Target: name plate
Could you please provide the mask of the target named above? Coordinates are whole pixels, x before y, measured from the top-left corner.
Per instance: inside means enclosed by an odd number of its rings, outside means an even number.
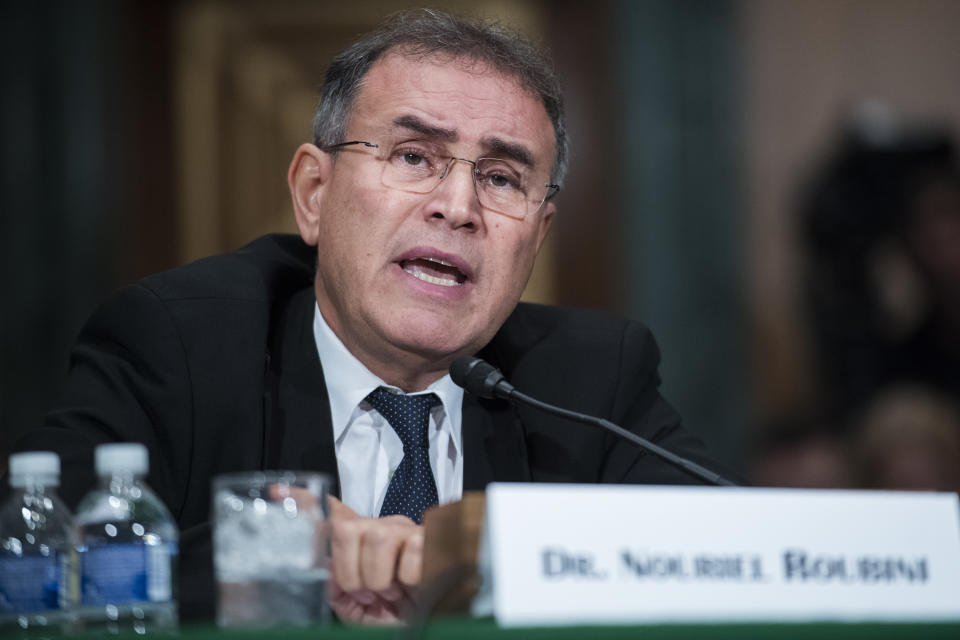
[[[956,494],[907,492],[537,484],[493,484],[488,487],[485,518],[480,547],[480,591],[473,605],[474,615],[494,615],[502,626],[726,621],[960,621],[960,505]]]

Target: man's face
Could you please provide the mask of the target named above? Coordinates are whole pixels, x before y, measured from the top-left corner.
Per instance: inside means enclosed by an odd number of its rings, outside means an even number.
[[[376,159],[378,151],[357,146],[344,148],[329,169],[329,178],[317,191],[317,235],[319,267],[316,285],[318,304],[328,324],[354,354],[377,374],[380,364],[400,361],[422,369],[431,363],[445,368],[454,357],[474,353],[489,341],[517,303],[532,270],[536,254],[552,219],[552,203],[520,220],[484,209],[477,200],[470,164],[455,162],[442,182],[429,194],[409,193],[382,185],[383,162]],[[366,140],[385,147],[397,140],[428,144],[450,156],[474,160],[503,153],[504,148],[526,151],[534,171],[548,179],[555,155],[554,129],[541,101],[511,78],[466,61],[419,60],[390,53],[372,65],[355,99],[346,140]]]

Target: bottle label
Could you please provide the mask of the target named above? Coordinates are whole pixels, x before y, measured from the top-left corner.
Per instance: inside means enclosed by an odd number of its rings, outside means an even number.
[[[90,548],[83,554],[81,574],[82,598],[83,605],[100,605],[142,601],[163,602],[172,600],[172,565],[177,553],[177,545],[169,543],[153,545],[116,543]]]
[[[62,566],[56,553],[46,556],[35,554],[20,556],[0,555],[0,613],[20,613],[59,610],[61,606],[60,588]]]

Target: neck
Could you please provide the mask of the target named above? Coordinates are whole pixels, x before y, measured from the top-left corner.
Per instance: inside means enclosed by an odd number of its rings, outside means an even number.
[[[386,366],[382,366],[379,362],[372,363],[364,360],[357,356],[369,370],[390,385],[395,386],[407,393],[422,391],[448,373],[448,367],[444,367],[437,370],[425,371]]]
[[[409,349],[381,340],[364,340],[353,332],[344,330],[337,316],[321,302],[319,302],[320,311],[326,324],[347,351],[373,374],[389,385],[397,387],[407,393],[422,391],[447,374],[451,363],[461,354],[438,354]]]
[[[444,358],[439,361],[417,353],[395,348],[387,348],[382,351],[371,351],[363,349],[363,345],[350,342],[344,334],[331,327],[334,332],[344,345],[368,370],[388,384],[399,388],[407,393],[422,391],[448,373],[449,366],[454,358]]]

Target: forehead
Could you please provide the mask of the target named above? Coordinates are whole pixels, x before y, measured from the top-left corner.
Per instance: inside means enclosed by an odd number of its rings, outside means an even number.
[[[350,136],[360,135],[372,128],[394,128],[394,122],[402,118],[412,116],[430,125],[455,132],[457,143],[478,144],[483,140],[493,138],[527,146],[538,163],[552,164],[555,143],[553,126],[541,100],[515,78],[495,70],[484,63],[462,58],[430,57],[425,58],[405,56],[399,53],[389,53],[376,61],[366,75],[354,101],[350,124]]]

